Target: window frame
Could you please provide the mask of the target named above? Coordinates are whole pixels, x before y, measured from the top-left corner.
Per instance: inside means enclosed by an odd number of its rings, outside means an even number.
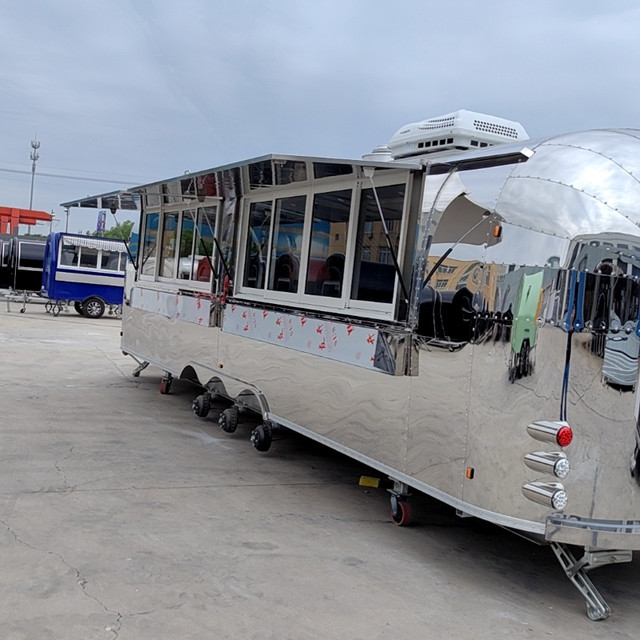
[[[394,274],[394,286],[391,302],[385,303],[354,299],[351,294],[353,280],[360,206],[362,191],[371,188],[371,182],[357,171],[352,174],[301,186],[293,184],[260,190],[244,197],[240,215],[237,263],[238,280],[235,286],[234,296],[240,300],[275,304],[282,303],[302,309],[339,312],[382,319],[390,319],[394,317],[398,299],[399,285],[398,275]],[[344,273],[340,298],[306,293],[314,201],[316,195],[345,190],[352,190],[348,223],[346,227],[347,237]],[[276,291],[268,288],[274,239],[275,212],[278,200],[304,194],[306,198],[302,237],[302,251],[300,261],[300,274],[297,292]],[[250,213],[252,204],[260,202],[271,202],[271,219],[269,225],[269,245],[267,252],[266,274],[262,288],[247,287],[244,283],[247,255]],[[403,265],[405,258],[408,221],[412,197],[413,172],[398,167],[398,171],[382,172],[373,176],[376,189],[400,184],[405,189],[399,229],[397,259],[399,265]]]
[[[167,205],[144,212],[144,223],[141,235],[141,256],[144,251],[147,232],[147,222],[150,216],[158,214],[158,227],[156,237],[155,265],[152,273],[142,273],[143,264],[141,263],[137,278],[140,282],[149,283],[173,284],[181,288],[208,291],[213,291],[217,284],[213,271],[208,281],[197,281],[192,270],[189,278],[180,278],[180,245],[182,241],[183,222],[186,211],[192,215],[194,223],[194,233],[191,246],[193,256],[194,246],[198,233],[199,209],[215,208],[215,222],[213,230],[213,238],[218,240],[221,216],[220,197],[211,197],[191,203],[182,203]],[[177,223],[175,243],[175,248],[173,254],[174,263],[171,275],[161,275],[161,247],[165,229],[167,217],[177,213]],[[220,266],[218,257],[215,251],[210,256],[215,271],[220,276]]]
[[[360,213],[361,191],[371,189],[371,181],[363,178],[360,182],[360,187],[355,218],[353,222],[356,229],[351,238],[351,243],[353,244],[352,257],[349,268],[350,275],[348,309],[360,315],[367,315],[372,317],[391,318],[395,316],[398,301],[399,289],[399,276],[397,271],[394,276],[394,286],[391,301],[387,303],[355,299],[351,295],[355,262],[358,218]],[[374,176],[374,184],[376,189],[396,185],[403,185],[404,191],[403,205],[400,220],[400,226],[398,234],[397,261],[401,271],[405,260],[410,208],[412,199],[412,172],[405,172],[404,181],[399,179],[399,175],[393,173]],[[367,233],[363,222],[363,234]],[[388,228],[390,222],[385,218]],[[389,262],[393,267],[393,259]],[[407,286],[411,284],[407,282]]]
[[[261,301],[286,302],[290,304],[299,304],[301,291],[304,287],[304,283],[299,281],[297,292],[280,291],[269,288],[270,276],[273,272],[274,236],[276,219],[277,201],[298,196],[305,196],[304,218],[301,239],[301,257],[299,267],[299,274],[306,274],[307,256],[306,248],[310,231],[310,200],[309,196],[311,192],[309,185],[297,188],[294,184],[267,190],[246,196],[243,200],[240,218],[240,232],[237,244],[238,253],[236,274],[241,274],[235,286],[235,295],[240,296],[248,300]],[[269,224],[268,245],[266,254],[265,275],[263,284],[261,288],[248,287],[244,284],[246,265],[251,204],[271,202],[271,210]]]
[[[152,282],[156,281],[159,268],[159,239],[162,233],[162,229],[164,225],[162,209],[154,208],[143,213],[143,222],[140,234],[138,257],[138,269],[137,280],[144,282]],[[145,252],[147,245],[147,239],[149,227],[149,221],[152,216],[158,216],[158,221],[155,238],[155,249],[153,255],[154,262],[153,269],[146,273],[144,269],[146,262],[152,257],[150,252],[145,259]]]
[[[104,274],[112,274],[116,273],[121,274],[125,272],[128,257],[126,252],[126,248],[123,244],[121,251],[99,247],[89,247],[73,243],[74,236],[70,235],[66,235],[61,238],[56,250],[56,269],[66,271],[89,271]],[[85,265],[81,264],[83,252],[86,252],[90,249],[96,251],[96,265]],[[118,264],[115,269],[102,266],[104,257],[109,256],[113,253],[118,254]],[[70,264],[63,262],[63,257],[66,252],[64,247],[73,247],[75,251],[75,257],[74,262]]]

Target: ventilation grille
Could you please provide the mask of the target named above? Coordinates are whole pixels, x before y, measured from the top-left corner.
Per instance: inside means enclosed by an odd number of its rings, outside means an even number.
[[[512,138],[518,139],[518,131],[514,128],[481,120],[474,119],[474,126],[477,130]]]
[[[435,130],[449,128],[454,126],[455,122],[455,116],[449,117],[434,119],[418,124],[418,129],[423,130]]]

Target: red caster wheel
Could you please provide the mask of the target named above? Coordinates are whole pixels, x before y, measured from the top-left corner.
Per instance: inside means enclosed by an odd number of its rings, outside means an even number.
[[[411,523],[413,516],[412,508],[408,502],[396,496],[392,495],[391,500],[391,514],[393,522],[398,526],[405,526]]]

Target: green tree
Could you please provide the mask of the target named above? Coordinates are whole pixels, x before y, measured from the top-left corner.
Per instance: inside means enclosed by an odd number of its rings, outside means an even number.
[[[110,229],[101,233],[97,231],[87,235],[97,236],[121,239],[128,241],[130,237],[134,222],[129,220],[126,220],[121,223],[116,223],[116,225]]]

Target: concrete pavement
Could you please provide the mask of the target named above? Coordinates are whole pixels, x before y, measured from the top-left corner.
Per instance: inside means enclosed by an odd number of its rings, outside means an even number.
[[[65,311],[56,319],[40,305],[28,304],[24,313],[0,300],[0,635],[6,640],[91,639],[149,640],[176,639],[355,639],[452,638],[636,638],[640,619],[640,563],[597,569],[591,575],[614,611],[609,620],[595,624],[586,617],[584,601],[564,575],[552,552],[482,522],[459,519],[447,508],[419,495],[414,498],[415,525],[401,529],[391,523],[385,481],[379,489],[359,487],[358,477],[376,473],[296,435],[286,434],[265,454],[256,453],[248,441],[251,426],[241,424],[233,436],[218,429],[215,410],[206,420],[195,418],[189,405],[198,392],[193,386],[175,380],[169,395],[158,394],[161,371],[149,367],[136,379],[130,375],[136,364],[119,351],[120,321],[112,316],[93,321]]]

